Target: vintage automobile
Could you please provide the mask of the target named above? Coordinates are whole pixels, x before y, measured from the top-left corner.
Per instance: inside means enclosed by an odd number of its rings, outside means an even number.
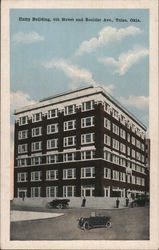
[[[86,218],[82,217],[78,219],[78,227],[81,229],[88,230],[94,228],[100,227],[111,228],[111,218],[107,216],[97,215],[94,213],[92,213],[91,216]]]
[[[150,205],[149,204],[149,196],[143,195],[141,195],[139,196],[130,203],[130,207],[142,207]]]
[[[51,208],[64,209],[69,207],[69,204],[70,200],[68,199],[54,199],[56,200],[52,200],[52,201],[48,203],[48,207]]]

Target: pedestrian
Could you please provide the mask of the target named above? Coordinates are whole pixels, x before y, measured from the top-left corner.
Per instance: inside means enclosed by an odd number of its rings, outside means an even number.
[[[22,193],[22,200],[24,201],[25,196],[23,191]]]
[[[126,201],[126,207],[130,206],[129,205],[129,198],[127,196]]]
[[[85,207],[86,205],[86,198],[84,197],[82,201],[82,205],[80,206]]]
[[[117,196],[116,204],[116,208],[119,208],[119,204],[120,202]]]

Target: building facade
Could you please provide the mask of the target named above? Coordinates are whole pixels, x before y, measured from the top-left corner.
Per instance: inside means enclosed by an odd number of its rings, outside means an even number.
[[[88,87],[47,98],[42,100],[38,103],[15,111],[15,136],[14,159],[14,197],[93,197],[125,197],[138,194],[145,192],[146,188],[145,182],[146,178],[146,151],[145,147],[146,141],[146,127],[123,107],[101,87],[96,87],[90,86]]]

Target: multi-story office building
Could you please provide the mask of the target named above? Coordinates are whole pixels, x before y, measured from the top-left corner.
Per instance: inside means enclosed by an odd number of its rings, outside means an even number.
[[[15,131],[14,174],[14,197],[75,197],[87,196],[106,197],[125,197],[131,194],[144,193],[146,189],[145,184],[146,175],[145,171],[146,157],[146,152],[145,145],[146,141],[145,134],[146,130],[145,126],[113,98],[101,87],[96,87],[91,86],[51,97],[42,100],[38,103],[15,111]]]

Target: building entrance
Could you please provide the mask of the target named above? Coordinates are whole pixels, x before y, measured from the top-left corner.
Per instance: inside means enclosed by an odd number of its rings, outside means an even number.
[[[27,191],[28,190],[24,189],[19,188],[18,191],[18,196],[19,198],[23,198],[23,200],[26,196],[27,198]]]

